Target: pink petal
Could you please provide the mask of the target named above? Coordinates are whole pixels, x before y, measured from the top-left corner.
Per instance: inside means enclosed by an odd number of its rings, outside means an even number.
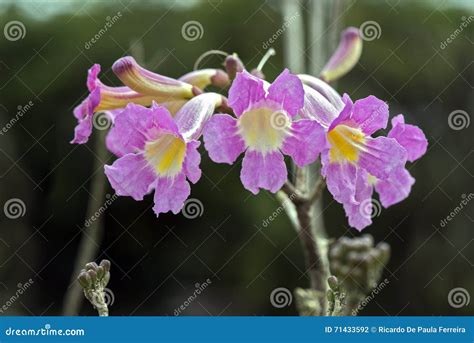
[[[326,133],[322,126],[317,121],[306,119],[293,122],[291,126],[291,134],[284,140],[282,150],[283,153],[292,157],[295,162],[299,167],[303,167],[315,161],[321,152],[326,146]]]
[[[355,228],[359,231],[361,231],[372,223],[372,211],[376,211],[380,210],[376,206],[376,202],[372,198],[373,190],[373,186],[370,185],[368,181],[368,173],[361,169],[358,169],[357,172],[355,194],[356,203],[348,202],[344,204],[344,209],[349,221],[349,225]]]
[[[211,160],[217,163],[225,163],[230,164],[234,163],[238,156],[245,151],[245,144],[238,131],[237,123],[236,119],[226,114],[215,114],[207,123],[204,129],[203,134],[204,145],[210,156]]]
[[[353,106],[353,102],[347,94],[344,94],[342,99],[344,103],[344,106],[337,117],[334,119],[328,129],[328,131],[330,131],[338,125],[344,122],[350,121],[352,113]]]
[[[75,118],[79,121],[75,129],[75,134],[74,138],[70,143],[77,144],[83,144],[87,142],[92,132],[92,123],[93,119],[94,111],[100,102],[100,90],[96,89],[89,94],[87,98],[82,101],[73,111]]]
[[[174,117],[174,120],[181,134],[185,140],[199,139],[201,135],[203,128],[214,112],[216,105],[220,105],[222,101],[222,96],[216,93],[203,93],[190,100],[178,111]]]
[[[357,170],[355,165],[351,163],[333,163],[329,161],[329,150],[324,150],[321,156],[322,168],[321,172],[326,179],[328,189],[338,203],[356,203],[355,197],[356,189],[356,174]]]
[[[191,141],[187,143],[186,152],[185,158],[183,164],[184,171],[188,179],[194,184],[200,179],[201,175],[201,170],[199,167],[201,160],[201,156],[198,150],[200,143],[199,141]]]
[[[171,211],[175,214],[179,213],[190,193],[190,187],[183,172],[174,178],[158,178],[155,187],[154,202],[155,204],[153,209],[157,216],[161,213],[165,213]]]
[[[111,166],[107,165],[105,167],[105,173],[110,183],[114,189],[117,195],[124,196],[130,196],[136,200],[143,200],[143,197],[150,191],[156,176],[152,168],[148,164],[141,154],[128,154],[116,160]]]
[[[282,154],[278,151],[270,152],[264,155],[256,151],[247,151],[242,163],[241,180],[244,187],[253,193],[258,194],[260,188],[268,190],[274,193],[281,189],[281,188],[287,179],[287,171]]]
[[[101,67],[99,64],[95,64],[88,70],[87,85],[87,86],[90,92],[91,92],[96,89],[98,80],[98,74],[100,73]]]
[[[245,70],[238,73],[229,90],[228,104],[233,109],[235,114],[239,116],[253,104],[265,98],[265,92],[262,80],[250,74]]]
[[[388,179],[384,180],[378,180],[375,186],[375,190],[379,193],[379,197],[381,202],[384,207],[388,207],[394,204],[398,203],[407,198],[411,190],[412,185],[415,183],[415,180],[406,169],[402,167],[397,169],[390,175]]]
[[[365,137],[366,142],[363,149],[360,151],[358,164],[367,171],[379,179],[387,179],[393,171],[405,165],[407,157],[406,151],[395,139],[383,137],[371,138],[373,137]]]
[[[79,120],[74,130],[74,137],[72,141],[70,142],[73,144],[83,144],[87,142],[92,132],[92,117],[87,117],[87,118]]]
[[[298,76],[304,84],[321,94],[325,98],[328,100],[331,105],[333,105],[336,110],[340,111],[344,106],[341,95],[328,84],[322,80],[313,76],[305,74],[299,74]]]
[[[377,130],[386,128],[388,122],[389,114],[388,105],[384,102],[374,96],[370,96],[363,99],[357,100],[354,104],[351,118],[365,134],[369,135],[377,131]]]
[[[117,155],[122,155],[128,153],[133,153],[143,149],[146,141],[154,138],[158,134],[160,130],[164,130],[174,134],[179,135],[176,125],[166,108],[153,104],[152,108],[143,107],[143,106],[130,103],[121,113],[116,116],[114,126],[110,131],[108,137],[108,148]]]
[[[273,100],[277,103],[282,104],[282,108],[292,117],[296,115],[299,110],[304,106],[304,92],[301,80],[295,75],[290,73],[288,69],[285,69],[275,80],[268,89],[268,94],[267,99]]]
[[[305,96],[304,97],[304,105],[300,112],[303,118],[311,119],[315,120],[323,126],[323,127],[328,128],[333,121],[339,113],[339,112],[324,96],[314,89],[308,86],[304,85]]]
[[[392,119],[392,128],[387,136],[390,138],[396,139],[398,143],[404,147],[407,151],[409,161],[412,162],[418,159],[425,154],[427,150],[428,142],[423,132],[419,127],[405,123],[403,115],[400,114]]]

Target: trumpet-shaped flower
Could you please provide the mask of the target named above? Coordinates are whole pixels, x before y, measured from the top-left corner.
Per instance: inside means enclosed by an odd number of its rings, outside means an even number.
[[[75,135],[71,143],[80,144],[86,143],[92,131],[94,113],[105,111],[110,115],[110,120],[114,119],[114,113],[110,110],[122,109],[130,103],[139,104],[145,106],[150,106],[153,101],[166,107],[173,113],[180,109],[184,104],[189,99],[199,92],[195,90],[193,94],[193,86],[184,82],[165,77],[144,69],[137,65],[133,59],[125,57],[117,61],[114,65],[120,76],[129,83],[133,84],[134,88],[126,87],[111,87],[104,84],[99,80],[98,75],[101,69],[100,65],[96,64],[91,67],[88,72],[87,83],[89,94],[84,101],[74,109],[74,115],[78,121],[75,131]],[[141,78],[136,77],[134,82],[129,82],[129,75],[134,73],[147,75]],[[146,90],[146,92],[139,92],[142,90]]]
[[[78,121],[75,131],[75,136],[71,143],[80,144],[86,143],[92,131],[94,113],[101,111],[111,110],[125,107],[128,103],[132,102],[147,105],[151,104],[152,97],[140,95],[127,87],[110,87],[105,85],[99,80],[98,75],[101,69],[100,65],[96,64],[88,70],[87,85],[90,94],[74,110],[74,115]]]
[[[308,119],[293,120],[304,104],[304,92],[302,83],[297,76],[291,74],[288,70],[284,70],[271,85],[245,71],[238,73],[229,91],[228,105],[233,109],[236,118],[226,114],[217,114],[212,117],[204,128],[204,143],[210,157],[214,162],[233,164],[239,155],[245,152],[240,176],[244,187],[256,195],[260,188],[275,192],[279,190],[287,179],[287,170],[284,161],[283,154],[291,156],[295,163],[301,167],[315,161],[318,155],[325,145],[324,130],[316,121]]]
[[[198,140],[203,126],[221,102],[221,96],[214,93],[205,93],[194,98],[185,104],[173,118],[167,109],[154,103],[148,108],[130,103],[116,118],[114,125],[109,134],[108,144],[113,147],[113,151],[120,157],[111,165],[105,166],[105,174],[118,196],[130,196],[136,200],[142,200],[144,196],[154,190],[154,212],[157,214],[171,211],[175,214],[179,212],[190,193],[190,186],[188,182],[195,183],[200,179],[201,171],[199,167],[200,161],[200,155],[197,149],[200,144]]]
[[[404,123],[403,116],[399,115],[391,122],[394,126],[387,137],[379,136],[375,138],[371,136],[375,132],[386,127],[389,115],[387,104],[373,96],[353,102],[346,94],[343,99],[345,104],[344,108],[327,129],[327,138],[329,146],[322,154],[322,175],[326,177],[328,189],[337,201],[343,204],[350,225],[360,230],[371,224],[373,205],[372,196],[374,188],[379,194],[383,206],[387,207],[399,202],[407,197],[413,184],[414,180],[405,168],[407,159],[412,161],[420,157],[425,153],[427,144],[426,138],[419,128]]]

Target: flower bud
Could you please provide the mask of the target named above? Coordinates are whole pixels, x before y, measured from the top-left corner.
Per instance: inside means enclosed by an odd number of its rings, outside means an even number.
[[[102,279],[104,277],[105,273],[105,271],[103,267],[101,266],[99,266],[96,271],[97,273],[97,277],[98,279]]]
[[[356,65],[360,58],[362,50],[362,39],[358,29],[353,27],[350,27],[342,32],[340,42],[336,50],[320,74],[321,79],[327,82],[331,82],[340,78],[346,74]]]
[[[225,71],[218,69],[199,69],[186,74],[179,78],[179,80],[185,82],[194,86],[200,89],[200,90],[204,90],[207,86],[211,85],[220,88],[224,88],[228,86],[230,82],[229,77]]]
[[[91,279],[94,284],[97,280],[97,274],[95,270],[90,270],[87,272]]]
[[[237,72],[242,72],[245,68],[242,62],[239,58],[237,54],[234,53],[234,54],[227,56],[224,63],[225,69],[227,72],[228,76],[232,81],[236,76]]]
[[[339,289],[339,285],[337,277],[336,277],[332,275],[332,276],[329,277],[327,281],[329,286],[331,290],[336,291],[340,290]]]
[[[77,279],[80,284],[83,288],[90,288],[92,284],[92,281],[88,273],[86,272],[81,272],[78,277]]]
[[[91,262],[89,264],[88,262],[85,266],[87,271],[88,270],[95,270],[99,267],[98,266],[95,262]]]
[[[188,99],[193,97],[196,93],[193,85],[158,74],[152,72],[140,66],[133,57],[129,56],[118,59],[113,65],[112,69],[117,76],[125,85],[139,93],[155,96],[159,96],[171,98],[183,98]]]
[[[103,267],[105,272],[111,271],[110,270],[110,268],[111,264],[109,260],[108,260],[105,259],[100,262],[100,266]]]

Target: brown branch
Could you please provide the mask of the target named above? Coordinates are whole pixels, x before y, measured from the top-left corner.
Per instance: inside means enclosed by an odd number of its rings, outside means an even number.
[[[320,311],[320,315],[325,315],[327,308],[327,303],[325,295],[327,290],[328,267],[326,262],[325,252],[321,250],[321,246],[317,241],[318,237],[316,237],[315,231],[312,226],[313,222],[312,218],[313,214],[312,207],[323,191],[325,183],[321,177],[317,182],[313,191],[309,196],[304,195],[300,189],[305,189],[307,186],[306,176],[308,171],[297,168],[297,183],[301,188],[295,187],[291,182],[287,181],[283,186],[281,190],[293,204],[297,219],[296,224],[298,227],[297,232],[303,247],[307,271],[310,277],[310,287],[320,294],[318,298]]]

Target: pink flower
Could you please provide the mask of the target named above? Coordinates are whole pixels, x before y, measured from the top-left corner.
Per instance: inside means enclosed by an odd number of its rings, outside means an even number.
[[[201,158],[197,149],[200,144],[198,140],[203,126],[212,114],[216,106],[220,105],[221,96],[214,93],[205,93],[194,98],[185,104],[173,119],[167,109],[154,103],[148,108],[130,103],[116,118],[114,126],[109,134],[108,144],[119,157],[112,165],[105,166],[105,174],[118,196],[129,196],[136,200],[142,200],[144,196],[154,190],[154,212],[157,214],[171,211],[176,214],[180,211],[190,193],[190,186],[188,182],[195,183],[200,179],[201,173],[199,166]]]
[[[377,130],[386,128],[389,116],[388,107],[384,102],[372,96],[352,102],[348,95],[344,95],[342,105],[333,100],[329,102],[327,98],[313,88],[306,86],[307,94],[305,107],[302,112],[304,116],[315,119],[325,128],[328,147],[321,153],[322,169],[322,174],[326,179],[327,186],[336,201],[342,203],[349,220],[349,224],[360,231],[372,223],[372,211],[374,204],[372,198],[374,189],[379,193],[382,206],[387,207],[403,200],[409,195],[414,180],[405,167],[407,160],[413,161],[419,158],[426,152],[427,142],[423,133],[418,127],[405,124],[402,114],[392,120],[393,127],[386,138],[382,136],[372,137]]]
[[[256,195],[261,187],[275,193],[279,190],[287,179],[287,169],[284,161],[283,154],[291,156],[295,163],[301,167],[314,162],[325,145],[324,130],[316,121],[308,119],[293,120],[304,104],[304,93],[301,81],[287,70],[284,70],[271,85],[245,71],[239,72],[230,89],[228,104],[233,110],[237,119],[227,114],[215,114],[205,126],[203,135],[205,147],[214,162],[233,164],[239,155],[245,152],[242,164],[241,179],[243,186]]]

